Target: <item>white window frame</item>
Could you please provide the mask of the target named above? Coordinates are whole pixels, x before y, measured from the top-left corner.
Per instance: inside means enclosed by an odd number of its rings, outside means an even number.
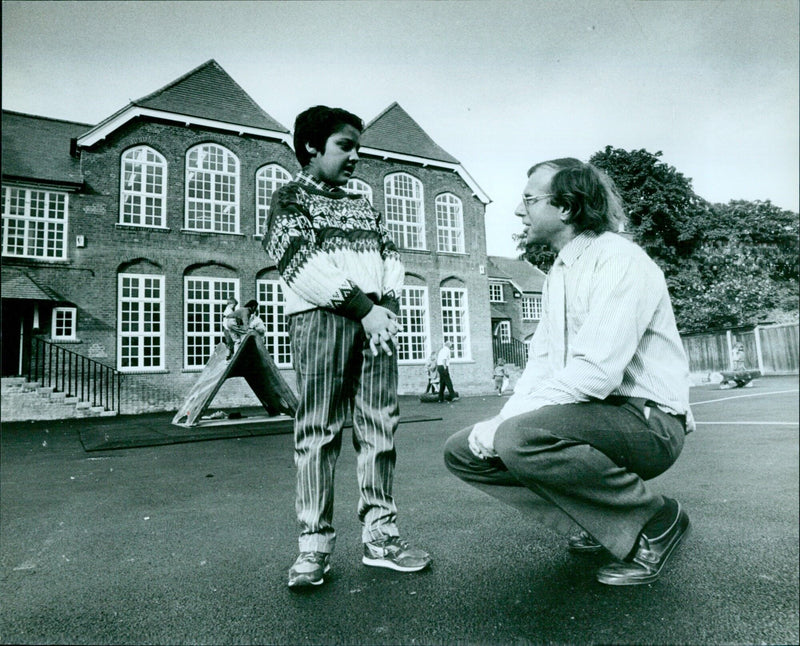
[[[150,372],[163,371],[165,367],[165,279],[164,275],[144,274],[129,274],[119,273],[118,278],[117,364],[119,372]],[[131,363],[124,365],[123,351],[126,339],[137,339],[138,350],[127,357]],[[151,357],[150,365],[145,365],[147,357],[145,351],[146,341],[150,341],[150,345],[158,350],[157,361],[153,362]],[[136,284],[137,295],[125,297],[125,283],[126,279]],[[125,318],[126,304],[132,305],[128,311],[136,315],[129,320]],[[147,294],[155,285],[157,289],[157,295]],[[135,325],[137,329],[126,329],[126,324]],[[154,314],[149,323],[146,316],[149,312]]]
[[[188,275],[184,277],[184,309],[183,313],[184,343],[183,370],[188,371],[198,371],[204,368],[219,343],[223,341],[222,315],[229,298],[233,297],[241,304],[239,297],[239,279],[207,276]],[[190,317],[194,318],[195,329],[190,330]],[[195,296],[199,289],[204,293],[202,297]]]
[[[120,199],[118,223],[124,226],[136,226],[154,228],[166,228],[167,198],[167,166],[166,159],[154,149],[145,145],[129,148],[120,157]],[[138,201],[138,205],[135,209],[131,203]],[[130,206],[130,213],[126,213],[126,206]],[[152,214],[147,213],[148,208],[152,208]]]
[[[451,193],[442,193],[435,198],[438,252],[461,254],[465,253],[463,212],[463,202],[455,195]]]
[[[67,193],[12,186],[2,186],[2,255],[6,257],[34,258],[45,260],[67,260],[69,197]]]
[[[429,357],[431,344],[430,335],[430,310],[428,296],[428,290],[426,286],[411,285],[403,287],[400,302],[400,313],[398,319],[401,329],[397,337],[398,364],[424,364]]]
[[[493,282],[489,282],[489,299],[491,303],[505,303],[504,294],[504,287],[503,283]]]
[[[370,204],[373,204],[373,192],[371,186],[362,180],[357,178],[352,178],[346,183],[345,189],[348,193],[363,196],[368,200]]]
[[[266,233],[266,228],[271,202],[272,195],[282,186],[290,182],[292,177],[288,170],[275,163],[270,163],[258,169],[256,176],[256,227],[255,236],[264,236]]]
[[[541,296],[523,296],[521,304],[522,314],[522,320],[530,321],[537,320],[541,320],[542,310],[542,300]]]
[[[385,208],[385,220],[388,231],[399,248],[426,250],[425,229],[424,192],[422,182],[408,173],[398,172],[387,175],[384,180]]]
[[[289,318],[286,313],[285,302],[286,302],[281,281],[277,279],[257,279],[256,286],[260,308],[264,314],[264,321],[266,329],[265,340],[266,347],[277,367],[282,368],[291,368],[293,364],[291,349],[291,341],[289,335]]]
[[[511,324],[508,320],[499,321],[495,329],[496,337],[500,343],[507,344],[511,343]]]
[[[231,234],[239,234],[240,230],[239,206],[240,166],[238,158],[228,149],[218,144],[204,143],[187,150],[185,166],[185,230],[192,231]],[[215,159],[208,158],[212,153]],[[202,186],[197,185],[202,181]]]
[[[444,341],[449,341],[453,342],[452,359],[466,361],[471,360],[471,350],[469,317],[468,293],[466,288],[442,287],[440,291],[440,300],[442,316],[442,333]]]
[[[77,341],[77,307],[54,307],[52,311],[51,326],[51,341],[56,342],[66,342]]]

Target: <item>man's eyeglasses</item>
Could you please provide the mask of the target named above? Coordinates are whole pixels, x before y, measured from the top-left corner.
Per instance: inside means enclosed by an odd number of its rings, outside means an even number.
[[[528,196],[523,194],[522,200],[527,212],[534,205],[540,201],[554,196],[554,194],[545,194],[537,196]]]

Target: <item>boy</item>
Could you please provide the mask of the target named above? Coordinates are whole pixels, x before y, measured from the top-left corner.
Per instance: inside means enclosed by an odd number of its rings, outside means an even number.
[[[381,223],[380,215],[364,197],[349,195],[341,188],[353,176],[363,124],[360,118],[342,109],[316,106],[300,114],[295,121],[294,148],[303,171],[274,194],[263,248],[277,262],[286,301],[299,398],[294,431],[297,474],[296,512],[301,527],[299,555],[289,572],[289,588],[322,584],[337,537],[332,525],[334,470],[341,446],[341,431],[349,412],[353,410],[353,442],[357,452],[360,497],[358,514],[362,524],[363,564],[414,572],[429,566],[430,556],[399,538],[392,488],[395,459],[394,436],[399,417],[397,394],[397,359],[392,347],[400,325],[396,321],[404,274],[398,251]]]
[[[232,297],[227,300],[225,308],[222,315],[222,325],[225,344],[227,348],[227,353],[226,360],[230,360],[233,354],[234,348],[234,340],[230,331],[235,321],[233,314],[239,301]]]

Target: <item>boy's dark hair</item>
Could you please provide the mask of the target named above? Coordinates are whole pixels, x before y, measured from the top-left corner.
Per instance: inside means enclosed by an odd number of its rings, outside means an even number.
[[[258,310],[259,309],[259,305],[257,301],[252,299],[245,304],[246,308],[254,310]]]
[[[621,198],[614,183],[603,171],[591,164],[585,163],[573,158],[561,158],[535,164],[528,172],[528,177],[541,167],[551,167],[557,171],[551,179],[549,192],[553,194],[548,203],[554,206],[563,209],[569,213],[568,223],[572,224],[576,233],[589,230],[599,233],[606,231],[618,232],[625,223],[626,218]]]
[[[319,105],[310,108],[298,115],[295,121],[293,138],[295,154],[302,167],[306,167],[310,162],[312,156],[306,149],[306,143],[321,153],[324,152],[326,142],[331,135],[337,132],[345,125],[350,125],[362,133],[364,129],[363,121],[357,116],[343,109]]]

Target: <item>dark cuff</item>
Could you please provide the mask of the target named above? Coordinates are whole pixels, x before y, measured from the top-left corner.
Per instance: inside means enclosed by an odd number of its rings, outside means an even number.
[[[391,311],[396,315],[399,316],[400,310],[400,304],[398,299],[393,296],[387,294],[383,296],[377,304]]]
[[[349,298],[333,310],[337,313],[353,320],[359,321],[370,312],[374,305],[372,300],[362,291],[356,287],[352,292]]]

